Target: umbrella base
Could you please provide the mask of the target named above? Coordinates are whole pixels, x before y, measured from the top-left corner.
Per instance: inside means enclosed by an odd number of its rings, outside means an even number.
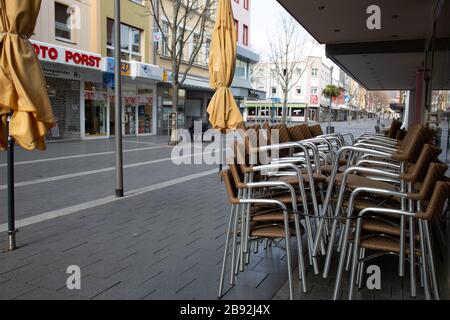
[[[8,234],[8,251],[12,251],[16,250],[17,246],[16,245],[16,236],[17,230],[13,230],[15,231],[9,231]]]

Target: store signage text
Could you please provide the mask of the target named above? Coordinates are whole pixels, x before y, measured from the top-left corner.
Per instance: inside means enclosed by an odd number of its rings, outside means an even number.
[[[103,71],[107,73],[114,73],[115,69],[115,59],[110,57],[105,57],[103,63]],[[121,61],[121,75],[124,76],[131,76],[131,68],[130,63]]]
[[[72,49],[53,45],[36,42],[32,42],[33,47],[35,50],[36,54],[40,60],[45,61],[58,63],[99,70],[101,69],[101,56],[99,55]]]

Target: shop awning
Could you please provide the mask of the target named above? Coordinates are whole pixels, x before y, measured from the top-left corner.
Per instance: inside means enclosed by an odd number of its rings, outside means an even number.
[[[209,84],[209,80],[205,78],[199,78],[195,77],[187,76],[185,81],[183,85],[183,88],[189,89],[190,88],[194,89],[198,89],[210,91],[213,91],[210,86]]]

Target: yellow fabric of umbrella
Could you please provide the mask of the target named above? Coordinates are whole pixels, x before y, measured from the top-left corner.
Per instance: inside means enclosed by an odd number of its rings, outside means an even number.
[[[47,131],[55,125],[53,113],[46,89],[46,84],[35,52],[29,40],[34,31],[42,0],[0,0],[0,149],[7,148],[6,119],[9,112],[13,113],[10,125],[10,134],[23,149],[30,150],[36,149],[45,150],[45,142],[44,137]]]
[[[236,27],[230,0],[219,0],[217,16],[211,44],[211,48],[209,60],[210,86],[216,91],[208,107],[209,120],[214,129],[218,129],[224,131],[227,129],[236,129],[243,123],[243,119],[230,88],[233,80],[236,62],[237,40]]]

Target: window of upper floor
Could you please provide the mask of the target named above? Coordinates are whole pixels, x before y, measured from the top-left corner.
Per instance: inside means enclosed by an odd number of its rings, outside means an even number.
[[[235,74],[235,78],[236,78],[244,80],[248,80],[249,78],[249,63],[246,61],[239,59],[237,59],[236,63]]]
[[[142,62],[142,42],[143,32],[142,30],[128,25],[122,24],[121,27],[121,57],[122,61],[137,61]],[[115,31],[115,23],[113,19],[107,18],[107,57],[114,57]]]
[[[55,2],[55,36],[57,40],[68,41],[72,41],[72,30],[70,26],[70,21],[72,17],[72,9],[67,5],[61,3]]]
[[[248,26],[244,24],[243,27],[243,44],[247,46],[249,45],[249,30]]]

